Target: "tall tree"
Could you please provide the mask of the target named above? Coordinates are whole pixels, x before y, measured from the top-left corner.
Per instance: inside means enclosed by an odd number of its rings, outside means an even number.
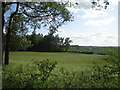
[[[42,2],[38,3],[38,2],[35,3],[31,2],[33,3],[25,2],[12,2],[10,3],[4,3],[4,7],[8,5],[12,5],[15,4],[16,6],[16,10],[10,15],[9,20],[7,32],[6,46],[5,51],[5,64],[6,66],[9,62],[9,50],[10,42],[10,38],[12,23],[14,20],[15,15],[21,15],[25,16],[26,19],[22,21],[25,22],[27,23],[21,23],[23,24],[31,26],[31,28],[40,28],[41,25],[45,26],[49,28],[49,27],[56,28],[56,29],[53,30],[57,30],[57,28],[68,21],[71,21],[72,15],[70,13],[65,7],[66,4],[55,2]],[[18,20],[19,22],[19,19]]]
[[[10,40],[10,36],[11,28],[13,20],[13,17],[17,14],[19,6],[19,3],[17,1],[16,11],[12,13],[9,20],[9,24],[7,32],[7,36],[6,40],[7,38],[6,42],[5,53],[5,61],[4,62],[6,66],[9,62],[9,52]]]

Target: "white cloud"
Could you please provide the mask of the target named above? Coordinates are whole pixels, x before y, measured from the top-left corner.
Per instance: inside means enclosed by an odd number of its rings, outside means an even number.
[[[95,10],[90,9],[88,10],[84,10],[85,14],[82,16],[80,17],[83,18],[97,18],[102,16],[103,17],[108,16],[108,13],[107,12]],[[78,15],[78,17],[79,17],[79,16]]]
[[[112,5],[118,5],[118,3],[120,0],[108,0],[111,6]]]
[[[115,20],[115,17],[112,16],[101,20],[89,20],[85,22],[85,25],[90,26],[96,26],[97,27],[110,24]]]
[[[58,32],[57,35],[58,33],[60,37],[70,37],[70,39],[74,42],[70,44],[73,45],[89,46],[117,46],[118,44],[118,34],[114,34],[111,32],[102,32],[100,31],[92,33],[87,33],[73,32],[66,32],[66,31],[62,29],[64,31],[62,32]]]

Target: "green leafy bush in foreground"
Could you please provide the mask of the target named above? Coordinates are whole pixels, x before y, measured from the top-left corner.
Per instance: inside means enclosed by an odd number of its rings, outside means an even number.
[[[106,62],[107,63],[102,66],[95,64],[92,71],[88,72],[77,72],[69,71],[63,68],[60,68],[56,73],[52,72],[54,69],[56,65],[56,63],[54,62],[50,62],[49,60],[37,61],[32,64],[33,65],[27,64],[29,65],[23,66],[21,65],[20,67],[16,68],[17,69],[13,71],[6,69],[3,70],[3,88],[120,88],[120,82],[119,84],[120,78],[119,79],[120,71],[119,73],[120,66],[120,62],[119,58],[118,53],[117,51],[112,51],[112,53],[108,53],[110,54],[105,58]]]
[[[96,65],[95,65],[91,75],[90,74],[89,80],[90,78],[89,86],[94,87],[101,88],[105,87],[103,88],[120,88],[120,76],[119,78],[120,74],[120,70],[119,72],[120,68],[120,60],[118,51],[112,50],[109,52],[109,55],[105,57],[106,63],[104,66]]]
[[[18,67],[13,71],[6,69],[8,70],[3,70],[3,79],[2,77],[3,81],[3,88],[39,88],[44,87],[44,84],[48,78],[52,71],[56,65],[56,62],[51,62],[48,60],[45,60],[41,61],[35,61],[33,65],[27,64],[29,65],[23,66],[22,65]]]

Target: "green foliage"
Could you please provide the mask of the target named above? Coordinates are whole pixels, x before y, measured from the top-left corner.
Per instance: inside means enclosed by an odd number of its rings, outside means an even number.
[[[48,82],[46,83],[48,87],[46,88],[84,88],[87,86],[85,85],[87,81],[87,77],[85,73],[82,71],[83,72],[78,71],[80,72],[74,71],[68,71],[68,70],[64,68],[61,68],[57,71],[58,72],[49,77]]]
[[[82,71],[77,71],[77,68],[76,71],[66,69],[65,67],[63,68],[55,69],[56,63],[54,62],[50,62],[48,59],[43,61],[34,61],[34,63],[25,65],[26,66],[22,65],[12,70],[9,69],[4,67],[3,70],[3,88],[41,88],[120,88],[119,84],[119,77],[120,73],[119,70],[120,66],[120,62],[118,54],[118,51],[114,51],[116,50],[109,52],[109,56],[108,54],[105,59],[106,61],[103,65],[97,64],[95,64],[92,70]],[[67,60],[67,65],[68,65],[70,61],[68,58],[69,62]],[[47,55],[46,53],[45,56]],[[73,62],[72,65],[74,64]],[[75,63],[75,60],[74,61]],[[56,70],[58,71],[55,71]]]
[[[45,35],[43,40],[41,44],[42,45],[42,49],[41,47],[42,51],[63,51],[64,49],[63,43],[65,43],[61,40],[65,38],[62,38],[57,35],[53,36],[55,35],[48,34],[50,35]]]
[[[16,27],[24,29],[28,29],[28,24],[31,28],[35,29],[37,28],[40,29],[41,27],[41,25],[46,26],[50,29],[51,26],[55,28],[56,29],[63,24],[72,20],[72,15],[68,10],[66,7],[66,4],[57,2],[19,2],[19,8],[17,13],[15,17],[14,18],[14,22],[12,22],[16,24],[15,28]],[[2,7],[4,12],[3,14],[7,13],[5,12],[9,10],[10,10],[13,4],[15,5],[18,3],[14,2],[8,2],[6,3],[7,2],[3,3],[3,7]],[[8,27],[9,20],[8,18],[7,24],[4,26]],[[14,12],[12,9],[11,12]],[[7,17],[6,15],[5,17]]]
[[[17,35],[14,33],[11,34],[10,43],[10,51],[17,51],[21,50],[24,51],[28,48],[32,46],[31,41],[27,39],[27,37],[22,35],[21,37],[21,35]],[[6,36],[7,35],[3,34],[3,50],[5,50],[6,40]]]
[[[31,41],[28,40],[25,36],[13,35],[12,35],[10,39],[11,43],[10,41],[10,51],[16,51],[21,50],[25,51],[28,47],[31,47]]]
[[[44,84],[48,78],[52,71],[55,67],[56,66],[56,62],[49,62],[49,60],[45,60],[41,61],[35,61],[33,65],[28,64],[28,65],[25,66],[21,65],[18,67],[13,71],[12,71],[9,69],[5,69],[4,67],[3,72],[3,74],[2,72],[3,78],[2,77],[3,83],[3,88],[43,88],[45,87]]]
[[[4,68],[3,70],[3,74],[2,72],[3,78],[2,77],[3,82],[3,88],[78,88],[85,87],[85,83],[87,82],[86,75],[85,76],[83,72],[74,72],[69,71],[64,68],[60,68],[56,73],[52,72],[54,69],[56,65],[56,62],[49,62],[49,60],[46,60],[42,61],[36,61],[31,65],[32,64],[28,64],[25,66],[21,65],[14,70],[11,70],[7,68],[8,69]]]
[[[119,84],[120,85],[119,79],[120,80],[119,76],[120,74],[119,69],[120,71],[120,61],[118,53],[118,51],[112,50],[110,51],[108,56],[106,56],[105,61],[106,59],[106,64],[102,66],[98,65],[95,65],[91,75],[90,78],[90,83],[89,83],[91,87],[102,88],[100,87],[105,88],[120,88]]]
[[[25,35],[28,31],[28,26],[26,26],[27,22],[26,24],[26,17],[25,16],[21,14],[18,14],[14,16],[12,23],[12,28],[11,26],[12,31],[11,29],[11,34],[21,35]],[[9,20],[8,21],[9,23]],[[6,28],[6,30],[7,30],[7,29]]]
[[[34,51],[40,51],[41,45],[42,42],[44,37],[43,36],[42,34],[36,34],[36,31],[34,30],[31,35],[28,35],[26,36],[29,41],[31,41],[32,46],[28,48],[27,49],[27,50]]]
[[[49,34],[44,36],[41,34],[36,34],[35,30],[34,30],[31,35],[27,35],[28,40],[30,40],[32,44],[33,45],[26,50],[33,51],[67,51],[70,46],[71,41],[72,42],[69,38],[65,38],[65,39],[61,37],[60,37],[57,35],[52,35],[55,33],[52,31],[51,30]]]

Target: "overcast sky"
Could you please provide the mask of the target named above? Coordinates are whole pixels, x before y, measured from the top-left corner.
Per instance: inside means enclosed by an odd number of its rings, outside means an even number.
[[[74,19],[74,21],[70,22],[69,22],[65,25],[59,28],[57,34],[62,37],[68,37],[74,42],[70,44],[72,45],[89,46],[118,46],[118,0],[107,0],[111,3],[110,4],[107,9],[97,10],[92,10],[90,0],[78,0],[81,1],[77,8],[67,8],[73,13]],[[47,30],[43,30],[45,29],[38,31],[41,33],[46,34],[48,33]],[[70,0],[72,2],[76,0]]]

